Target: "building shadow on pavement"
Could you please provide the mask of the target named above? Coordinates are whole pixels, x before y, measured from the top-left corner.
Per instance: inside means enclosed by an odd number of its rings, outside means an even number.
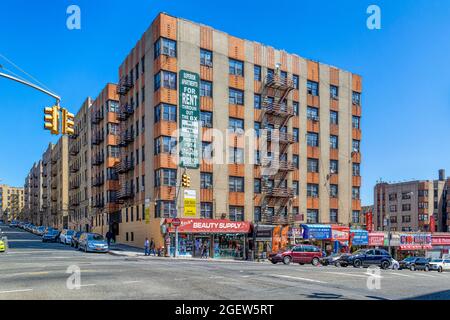
[[[418,296],[405,299],[406,300],[450,300],[450,290],[446,290],[444,291],[440,291],[428,294]]]

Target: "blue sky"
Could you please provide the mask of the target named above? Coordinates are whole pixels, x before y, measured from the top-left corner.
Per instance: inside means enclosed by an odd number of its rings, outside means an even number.
[[[24,0],[2,2],[2,18],[0,22],[0,52],[63,97],[62,105],[76,112],[87,96],[96,97],[105,83],[117,81],[118,66],[158,13],[162,11],[208,25],[236,36],[257,41],[360,74],[364,77],[363,115],[363,185],[362,194],[363,204],[371,204],[373,186],[380,177],[389,182],[410,179],[431,179],[436,177],[438,169],[446,168],[450,176],[450,58],[450,2],[445,0],[370,0],[328,0],[227,1],[133,0],[44,0],[32,2]],[[0,130],[0,175],[1,183],[22,185],[29,168],[39,158],[49,142],[56,139],[42,129],[43,121],[42,107],[52,104],[52,99],[15,83],[0,78],[0,101],[4,117]],[[382,30],[371,31],[366,28],[366,8],[375,3],[382,9]],[[79,32],[66,29],[66,9],[72,3],[81,7],[82,28]],[[1,57],[0,64],[14,71]]]

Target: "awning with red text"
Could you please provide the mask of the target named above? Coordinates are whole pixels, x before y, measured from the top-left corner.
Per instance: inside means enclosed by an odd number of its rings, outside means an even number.
[[[251,230],[251,226],[250,222],[239,222],[227,220],[211,219],[202,219],[194,218],[190,219],[186,218],[180,218],[181,225],[178,228],[178,232],[183,233],[249,233]],[[167,232],[175,232],[175,228],[171,226],[172,218],[166,218],[165,222],[168,226]]]

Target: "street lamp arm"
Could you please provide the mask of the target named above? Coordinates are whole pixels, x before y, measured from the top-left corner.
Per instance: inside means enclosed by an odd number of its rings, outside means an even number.
[[[35,89],[39,91],[56,99],[57,100],[57,104],[59,107],[59,103],[61,99],[58,95],[55,94],[36,85],[29,82],[12,76],[4,73],[0,72],[0,77],[3,77],[7,79],[12,80],[30,87]]]

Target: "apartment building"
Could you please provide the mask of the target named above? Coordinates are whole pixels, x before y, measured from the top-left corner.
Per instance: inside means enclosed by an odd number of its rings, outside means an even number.
[[[25,196],[24,203],[25,211],[24,213],[27,220],[31,222],[36,224],[41,223],[43,211],[42,206],[42,161],[39,160],[38,162],[34,163],[27,176],[24,188],[25,188]]]
[[[438,180],[423,180],[395,183],[378,183],[374,188],[374,222],[376,230],[388,230],[390,225],[391,231],[410,231],[447,232],[449,229],[446,200],[448,186],[446,183],[444,170],[440,170]]]
[[[6,185],[0,185],[0,219],[7,221],[18,218],[22,211],[24,207],[24,188],[20,187],[14,187]]]
[[[146,236],[155,238],[158,246],[164,244],[161,229],[165,219],[177,215],[181,218],[228,219],[232,221],[253,221],[264,224],[289,225],[305,223],[321,223],[358,224],[360,219],[361,107],[362,81],[360,76],[255,42],[237,38],[209,27],[160,13],[119,68],[119,83],[117,89],[120,99],[118,118],[120,122],[120,163],[116,166],[121,187],[117,196],[122,209],[117,236],[120,242],[140,245]],[[201,124],[198,134],[193,129],[190,139],[198,139],[198,148],[193,143],[190,155],[193,162],[185,167],[179,166],[176,159],[179,152],[186,153],[185,145],[178,146],[176,130],[182,126],[185,113],[182,87],[189,84],[199,91],[199,103],[192,108],[194,122],[198,112]],[[182,192],[177,189],[182,173],[187,173],[191,180],[190,190],[195,199],[195,209],[186,217]],[[253,129],[272,146],[279,140],[279,150],[263,154],[257,147],[250,147],[243,133]],[[202,156],[212,151],[213,155],[224,153],[227,161],[210,163]],[[219,146],[210,128],[223,132],[224,138]],[[269,175],[264,169],[275,162],[280,170]]]
[[[74,123],[75,134],[68,138],[69,158],[69,208],[68,225],[70,229],[77,230],[88,230],[92,213],[92,209],[90,204],[91,186],[91,108],[92,102],[91,98],[87,98],[75,116]]]
[[[111,223],[111,229],[118,232],[117,228],[120,221],[120,205],[117,200],[117,193],[119,190],[119,177],[116,170],[116,165],[118,164],[120,152],[118,145],[119,141],[119,122],[118,118],[119,104],[119,99],[116,92],[117,88],[115,84],[107,84],[105,87],[94,101],[90,110],[91,116],[91,181],[92,191],[91,195],[92,215],[90,222],[94,232],[105,234],[109,229]]]
[[[51,202],[52,194],[51,181],[52,177],[51,172],[52,164],[51,157],[54,146],[51,142],[47,148],[42,157],[42,185],[41,183],[42,189],[42,222],[41,224],[45,225],[49,225],[51,220]]]
[[[51,180],[50,184],[51,190],[51,203],[50,208],[51,216],[49,225],[58,228],[68,228],[69,205],[68,201],[69,179],[69,159],[68,136],[61,136],[56,144],[51,151],[51,168],[50,172],[51,176]]]

